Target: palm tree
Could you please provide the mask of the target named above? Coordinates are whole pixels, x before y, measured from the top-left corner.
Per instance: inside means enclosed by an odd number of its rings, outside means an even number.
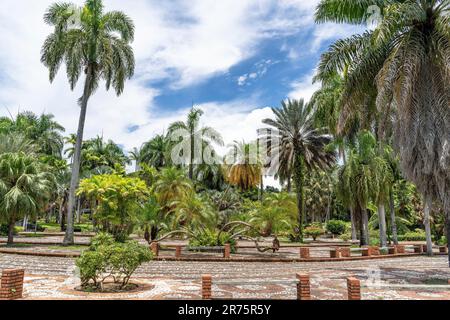
[[[15,133],[9,133],[5,134],[0,134],[0,155],[7,153],[16,153],[23,152],[29,154],[36,153],[37,147],[33,144],[31,140],[27,139],[24,135]]]
[[[220,164],[209,164],[203,163],[196,166],[194,170],[194,176],[195,180],[199,182],[206,188],[210,190],[221,190],[225,183],[225,178],[223,166]]]
[[[64,240],[65,244],[74,244],[73,227],[73,216],[75,204],[75,193],[79,180],[82,144],[88,101],[98,87],[101,79],[105,79],[107,91],[112,85],[118,95],[122,94],[126,79],[130,79],[134,72],[135,64],[133,51],[130,45],[134,37],[134,25],[131,19],[123,13],[116,11],[105,13],[101,0],[86,0],[84,6],[78,10],[75,5],[68,3],[57,3],[50,6],[44,17],[46,23],[55,28],[53,33],[48,36],[43,46],[41,61],[49,69],[50,81],[54,80],[62,62],[66,63],[67,74],[71,89],[74,89],[82,73],[86,74],[85,79],[83,94],[79,101],[81,107],[72,170],[72,175],[69,193],[67,224],[67,230]],[[79,13],[79,19],[73,19]]]
[[[58,122],[54,121],[54,116],[50,114],[43,114],[37,117],[34,113],[27,111],[18,114],[15,119],[5,118],[0,118],[0,133],[12,133],[24,135],[29,140],[39,149],[35,150],[43,155],[52,156],[57,158],[61,158],[64,141],[62,134],[65,130]]]
[[[165,213],[169,212],[173,209],[173,205],[174,201],[180,201],[184,198],[189,196],[194,190],[191,181],[187,178],[183,172],[178,169],[174,168],[166,168],[161,171],[158,179],[154,185],[153,189],[156,195],[158,202],[162,208]]]
[[[197,229],[202,226],[209,225],[215,227],[218,215],[216,211],[212,207],[204,198],[196,194],[192,194],[191,196],[185,197],[180,201],[173,202],[176,208],[173,212],[175,213],[173,223],[174,228],[177,228],[179,226],[188,226],[193,229]]]
[[[345,206],[351,208],[360,227],[360,241],[361,245],[369,245],[369,232],[368,227],[369,219],[367,209],[368,204],[371,198],[371,192],[373,188],[372,169],[370,165],[370,148],[373,147],[372,142],[373,136],[367,132],[364,134],[359,134],[356,145],[352,146],[348,152],[348,157],[345,165],[340,168],[338,173],[337,194]]]
[[[304,201],[304,180],[305,170],[322,169],[327,169],[336,161],[336,157],[334,153],[326,148],[333,138],[329,135],[325,133],[325,128],[316,129],[314,123],[313,110],[302,100],[293,100],[283,101],[281,109],[272,109],[276,119],[264,119],[263,123],[272,127],[275,131],[262,138],[271,146],[269,151],[273,157],[280,157],[280,164],[284,161],[292,161],[293,175],[297,196],[298,220],[298,231],[296,236],[299,241],[303,241]],[[268,128],[267,132],[271,132]]]
[[[73,160],[74,156],[76,143],[77,139],[76,134],[70,134],[69,136],[64,138],[64,142],[69,145],[64,151],[63,154],[70,158],[70,162],[72,166],[73,162]]]
[[[139,218],[140,223],[144,226],[144,237],[146,241],[150,243],[153,240],[155,240],[158,234],[162,229],[167,228],[167,224],[161,207],[157,201],[156,197],[153,194],[143,206]]]
[[[259,153],[257,143],[250,143],[234,141],[231,151],[225,162],[226,175],[226,179],[230,184],[238,187],[243,191],[247,191],[260,185],[262,178],[262,172],[263,168]]]
[[[171,142],[166,135],[158,135],[143,145],[141,151],[141,162],[153,167],[159,170],[160,169],[171,164],[170,154],[171,148]]]
[[[322,76],[332,72],[341,72],[350,66],[344,97],[349,102],[349,109],[342,114],[350,114],[355,101],[361,101],[375,86],[376,104],[381,116],[379,126],[382,137],[385,128],[392,127],[395,148],[400,155],[401,168],[407,178],[416,184],[424,197],[425,227],[427,234],[428,254],[432,255],[432,247],[429,217],[433,199],[440,199],[450,219],[450,169],[450,156],[447,137],[450,130],[450,108],[448,107],[450,79],[450,22],[449,17],[450,5],[448,0],[405,0],[350,1],[322,0],[317,9],[316,18],[317,22],[334,22],[360,24],[368,19],[368,5],[378,5],[383,12],[382,20],[374,30],[336,43],[324,57],[319,68]]]
[[[140,165],[142,162],[143,154],[142,150],[143,151],[142,147],[139,149],[135,147],[132,151],[129,152],[129,159],[133,161],[135,161],[135,172],[140,171]]]
[[[369,220],[367,210],[370,200],[376,205],[377,209],[378,225],[380,233],[380,243],[382,247],[387,247],[387,232],[385,210],[385,206],[393,181],[393,174],[390,166],[386,158],[390,153],[390,149],[387,145],[382,149],[378,147],[375,136],[367,131],[363,131],[358,135],[356,144],[352,146],[348,153],[349,155],[347,162],[340,169],[338,175],[338,193],[343,202],[357,213],[360,222],[361,230],[361,244],[365,245],[369,244],[368,224]],[[383,154],[378,154],[381,149]]]
[[[13,239],[15,222],[26,215],[32,215],[38,213],[39,209],[43,207],[44,200],[49,198],[54,184],[54,178],[38,160],[32,155],[28,155],[23,152],[17,153],[5,153],[0,156],[0,219],[6,222],[9,227],[7,245],[13,245]]]
[[[249,223],[258,228],[263,236],[267,237],[273,235],[277,236],[280,231],[287,228],[292,225],[292,218],[294,218],[292,212],[294,212],[296,208],[296,200],[287,193],[282,192],[280,193],[274,193],[269,195],[261,202],[254,202],[252,207],[249,212],[250,216]]]
[[[192,181],[194,177],[194,165],[204,162],[203,156],[203,152],[206,145],[213,151],[213,144],[216,144],[220,146],[224,145],[221,135],[217,131],[210,127],[200,127],[200,119],[203,114],[203,110],[193,107],[189,113],[186,122],[176,122],[170,125],[168,132],[170,136],[175,139],[183,138],[179,146],[180,147],[179,151],[183,150],[183,157],[184,164],[188,163],[189,171],[189,177]]]

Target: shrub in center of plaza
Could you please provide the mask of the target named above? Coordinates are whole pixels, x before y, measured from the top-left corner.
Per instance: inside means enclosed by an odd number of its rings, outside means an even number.
[[[326,225],[326,230],[334,235],[342,235],[346,232],[347,228],[347,224],[345,221],[337,220],[330,220]]]
[[[145,246],[141,245],[135,241],[129,241],[122,243],[115,242],[113,236],[105,233],[101,233],[92,240],[90,248],[82,253],[76,264],[80,271],[81,289],[87,291],[105,291],[106,286],[112,284],[113,289],[122,290],[129,288],[129,281],[132,275],[139,266],[144,263],[152,260],[153,257],[151,251]]]
[[[315,242],[317,238],[321,236],[325,233],[323,229],[321,227],[315,226],[312,226],[305,228],[305,230],[304,230],[306,235],[313,238],[313,239]]]

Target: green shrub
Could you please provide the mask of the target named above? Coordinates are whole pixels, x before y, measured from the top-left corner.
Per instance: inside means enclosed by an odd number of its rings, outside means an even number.
[[[189,244],[190,247],[208,247],[223,246],[226,244],[231,244],[231,252],[234,253],[236,252],[236,240],[232,238],[230,234],[226,232],[222,232],[219,237],[218,231],[206,229],[197,233],[194,237],[190,239]]]
[[[102,233],[92,239],[89,249],[83,252],[81,256],[77,259],[76,264],[79,269],[82,288],[86,289],[90,288],[102,290],[104,285],[109,278],[122,289],[127,286],[132,275],[139,266],[143,263],[150,261],[153,257],[151,251],[145,246],[141,245],[135,241],[130,241],[123,243],[118,243],[114,242],[114,238],[110,235]]]
[[[344,241],[348,241],[351,240],[352,236],[350,235],[352,234],[347,232],[339,236],[340,239]]]
[[[416,229],[415,231],[408,232],[402,235],[399,235],[398,238],[399,241],[426,241],[426,236],[425,231],[420,229]]]
[[[440,246],[443,246],[447,245],[447,239],[444,235],[438,242],[439,247]]]
[[[347,224],[345,221],[339,220],[329,220],[326,226],[326,230],[331,233],[335,235],[341,235],[345,233],[347,229]]]
[[[310,227],[306,227],[304,231],[305,235],[312,237],[314,241],[319,237],[325,233],[325,232],[323,229],[319,227],[312,226]]]
[[[6,236],[4,237],[8,236],[9,230],[9,229],[8,225],[0,225],[0,236]],[[15,236],[18,234],[19,230],[18,229],[20,228],[16,227],[15,226],[13,233],[14,237]]]

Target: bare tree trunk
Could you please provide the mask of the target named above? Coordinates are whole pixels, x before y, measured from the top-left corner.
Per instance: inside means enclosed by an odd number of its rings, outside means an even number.
[[[74,159],[72,167],[72,173],[70,185],[67,215],[67,226],[63,244],[67,245],[74,245],[74,213],[76,190],[79,183],[79,179],[81,160],[81,153],[84,129],[86,119],[87,107],[90,94],[90,89],[92,78],[92,67],[88,65],[87,69],[84,89],[81,104],[81,108],[77,133],[77,139],[74,154]]]
[[[432,199],[431,195],[427,194],[424,197],[424,221],[426,237],[427,247],[427,254],[430,256],[434,255],[433,254],[433,246],[431,233],[430,216],[432,208]]]
[[[357,240],[357,229],[356,224],[355,213],[353,208],[350,208],[351,224],[351,232],[352,240],[355,241]]]
[[[387,238],[386,229],[387,231],[386,222],[385,207],[384,203],[380,203],[378,206],[379,229],[380,237],[380,246],[382,247],[386,247],[387,245]]]
[[[396,222],[395,207],[395,205],[393,195],[393,194],[391,190],[389,197],[390,195],[390,210],[391,226],[393,241],[395,245],[399,245],[397,228]]]

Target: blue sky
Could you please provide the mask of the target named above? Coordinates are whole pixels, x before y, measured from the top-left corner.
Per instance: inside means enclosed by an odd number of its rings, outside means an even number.
[[[90,101],[85,131],[87,139],[100,134],[124,146],[126,150],[140,146],[143,142],[164,131],[171,122],[184,119],[193,102],[205,111],[203,122],[216,128],[228,143],[234,140],[254,139],[263,119],[272,115],[269,107],[279,106],[281,100],[288,98],[309,98],[319,84],[313,85],[311,81],[320,56],[334,40],[362,31],[352,26],[327,24],[315,25],[313,17],[318,0],[172,0],[168,1],[150,0],[104,0],[106,10],[121,10],[130,16],[136,24],[136,36],[133,45],[137,63],[135,77],[126,83],[124,95],[118,97],[101,87]],[[68,133],[75,132],[79,110],[76,101],[81,94],[82,78],[74,92],[70,91],[63,66],[53,84],[48,82],[48,72],[40,62],[40,49],[45,38],[53,30],[43,23],[42,16],[53,0],[3,0],[0,15],[0,43],[4,44],[0,51],[0,115],[26,110],[51,113],[66,127]],[[80,6],[84,0],[73,0]]]

